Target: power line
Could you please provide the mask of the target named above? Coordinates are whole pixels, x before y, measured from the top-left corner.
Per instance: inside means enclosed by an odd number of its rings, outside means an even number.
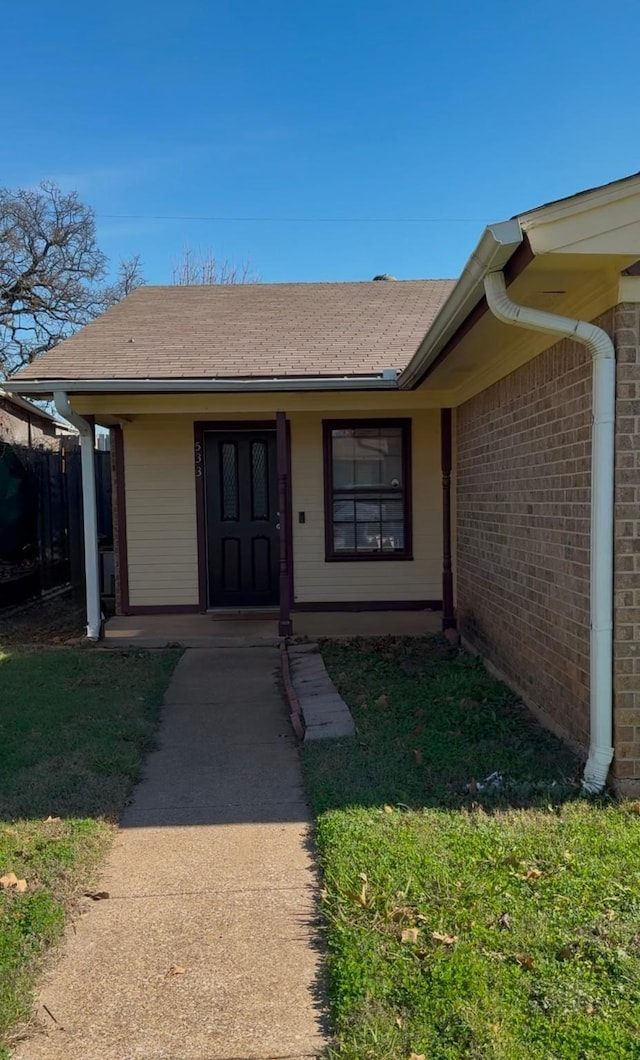
[[[401,218],[387,217],[304,217],[228,216],[190,215],[152,215],[130,214],[112,214],[100,213],[95,216],[101,219],[171,221],[208,221],[230,223],[381,223],[396,223],[400,224],[415,223],[471,223],[484,224],[488,223],[487,218],[461,217],[405,217]]]

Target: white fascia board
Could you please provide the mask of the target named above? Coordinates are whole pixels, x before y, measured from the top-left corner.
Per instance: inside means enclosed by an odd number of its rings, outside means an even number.
[[[638,194],[640,190],[640,174],[635,174],[629,177],[544,205],[529,211],[522,212],[518,217],[524,231],[528,231],[538,224],[547,223],[559,219],[565,219],[595,208],[614,204]]]
[[[256,379],[91,379],[43,379],[7,380],[7,388],[10,392],[30,394],[51,394],[56,391],[87,394],[100,393],[231,393],[254,392],[330,391],[398,390],[397,373],[394,369],[378,376],[355,377]]]
[[[513,219],[487,226],[476,248],[470,257],[456,285],[433,322],[414,356],[398,378],[399,389],[410,389],[417,384],[422,376],[478,303],[484,296],[483,279],[488,272],[502,270],[522,241],[523,235],[518,219]]]

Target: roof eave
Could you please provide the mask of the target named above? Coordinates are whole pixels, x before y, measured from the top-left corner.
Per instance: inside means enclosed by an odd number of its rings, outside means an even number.
[[[332,377],[300,377],[189,379],[25,379],[7,380],[7,388],[14,393],[46,396],[58,392],[91,394],[105,393],[217,393],[264,392],[383,390],[398,390],[397,370],[390,369],[375,375]]]
[[[419,386],[435,361],[444,352],[475,308],[484,298],[484,277],[489,273],[505,269],[520,247],[528,251],[513,271],[512,278],[534,257],[563,247],[552,247],[539,236],[553,223],[596,208],[610,206],[637,194],[640,189],[640,174],[634,174],[626,178],[555,201],[486,228],[475,250],[470,257],[456,285],[433,322],[414,356],[399,376],[398,383],[400,389],[413,389]]]
[[[413,389],[420,383],[431,365],[484,296],[483,280],[486,273],[503,269],[523,241],[523,233],[518,218],[486,226],[479,242],[467,262],[455,287],[439,312],[410,362],[398,377],[399,389]]]
[[[5,399],[35,418],[40,419],[55,427],[64,428],[69,426],[53,416],[45,410],[22,398],[15,393],[9,391],[4,386],[0,386],[0,397]]]

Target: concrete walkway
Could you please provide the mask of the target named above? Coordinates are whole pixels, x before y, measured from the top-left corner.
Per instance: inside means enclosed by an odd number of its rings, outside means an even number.
[[[148,758],[146,774],[126,815],[98,888],[109,892],[109,899],[88,902],[88,909],[69,932],[62,956],[50,970],[39,998],[37,1017],[43,1029],[15,1051],[17,1060],[299,1060],[320,1055],[324,1044],[320,959],[315,940],[315,879],[308,844],[309,814],[303,797],[297,751],[277,683],[278,648],[188,650],[178,665],[166,696],[160,748]]]

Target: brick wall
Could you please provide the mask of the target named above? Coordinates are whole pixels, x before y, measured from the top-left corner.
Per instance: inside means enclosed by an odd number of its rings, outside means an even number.
[[[624,304],[615,308],[614,327],[617,352],[616,489],[615,535],[616,539],[614,641],[614,739],[615,755],[613,772],[618,790],[625,794],[640,796],[640,305]]]
[[[591,418],[591,357],[583,346],[563,340],[457,409],[457,612],[461,634],[500,671],[547,726],[584,750],[589,740],[589,613]],[[613,311],[595,321],[611,334]]]

